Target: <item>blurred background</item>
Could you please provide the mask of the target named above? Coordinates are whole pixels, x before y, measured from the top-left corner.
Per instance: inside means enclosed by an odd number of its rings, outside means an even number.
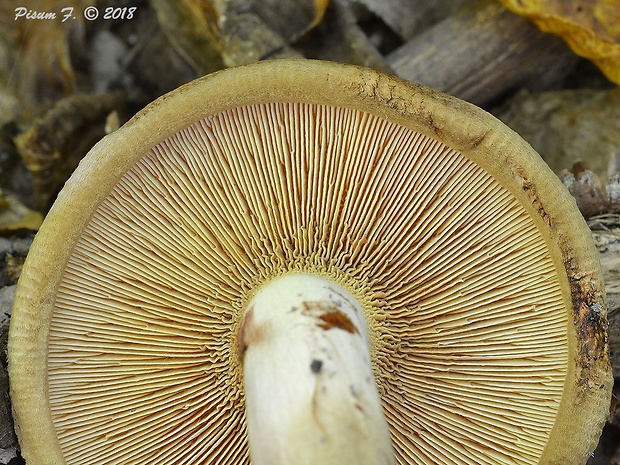
[[[601,256],[609,299],[610,339],[615,376],[620,377],[620,156],[620,0],[149,0],[113,1],[1,0],[0,5],[0,345],[5,345],[10,309],[19,272],[33,236],[60,188],[85,154],[104,135],[116,129],[147,104],[176,87],[208,73],[261,60],[296,57],[337,61],[370,67],[414,81],[470,101],[499,117],[535,147],[572,193],[590,225]],[[0,370],[0,464],[22,464],[12,426],[6,370]],[[589,465],[620,464],[620,411],[615,400],[601,442]],[[0,347],[0,369],[6,367],[4,348]]]

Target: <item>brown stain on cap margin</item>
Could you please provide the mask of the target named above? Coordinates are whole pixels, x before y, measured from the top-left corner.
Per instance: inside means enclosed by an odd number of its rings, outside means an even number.
[[[534,208],[547,226],[552,227],[551,220],[540,200],[537,190],[533,182],[528,179],[523,169],[515,168],[511,161],[511,163],[514,177],[521,187],[524,193],[531,203]]]
[[[574,313],[574,324],[579,336],[579,355],[578,364],[584,373],[589,373],[594,366],[600,364],[609,364],[608,353],[607,321],[605,314],[604,302],[600,294],[587,276],[579,278],[569,275],[569,280]],[[587,385],[591,384],[589,379],[581,377],[580,384]]]
[[[260,343],[266,340],[269,336],[271,327],[267,324],[257,324],[254,320],[254,306],[250,306],[247,310],[238,333],[238,339],[239,355],[242,361],[246,351],[247,351],[249,347]]]

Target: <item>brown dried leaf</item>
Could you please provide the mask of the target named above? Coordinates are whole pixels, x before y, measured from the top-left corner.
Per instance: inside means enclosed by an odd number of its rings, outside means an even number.
[[[123,92],[104,94],[77,94],[59,101],[42,117],[36,120],[28,130],[15,137],[15,145],[24,163],[32,175],[38,207],[42,209],[46,207],[49,201],[59,187],[64,183],[79,161],[94,144],[105,135],[105,125],[107,116],[113,111],[122,110],[126,96]]]
[[[620,0],[499,0],[514,12],[531,20],[543,31],[555,33],[563,38],[576,53],[593,61],[610,80],[616,83],[620,83]]]

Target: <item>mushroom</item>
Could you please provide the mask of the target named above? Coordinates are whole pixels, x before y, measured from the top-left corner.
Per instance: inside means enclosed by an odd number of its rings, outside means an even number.
[[[583,464],[595,446],[608,410],[612,383],[605,331],[606,309],[597,255],[588,229],[569,194],[529,145],[489,114],[465,102],[369,69],[317,61],[285,60],[249,65],[208,75],[159,99],[94,147],[64,187],[36,237],[19,282],[10,329],[9,362],[12,401],[22,450],[29,465],[206,463],[301,464]]]

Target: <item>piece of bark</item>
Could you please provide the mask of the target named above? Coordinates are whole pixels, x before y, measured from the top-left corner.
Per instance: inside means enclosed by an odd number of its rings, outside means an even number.
[[[0,126],[4,125],[15,119],[18,113],[19,107],[19,100],[17,94],[17,83],[13,76],[16,66],[15,62],[18,51],[14,37],[6,30],[0,27]]]
[[[519,88],[538,90],[547,88],[560,81],[573,69],[578,59],[560,39],[541,32],[526,20],[511,13],[494,0],[481,0],[466,4],[464,8],[414,38],[387,56],[387,60],[397,75],[408,80],[421,83],[479,105],[484,106],[510,91]]]
[[[576,200],[579,209],[584,217],[587,218],[609,212],[610,206],[609,196],[605,187],[598,176],[593,172],[589,170],[581,168],[581,164],[576,164],[572,170],[563,170],[559,175],[561,181],[573,196]]]
[[[11,412],[9,389],[8,374],[6,370],[7,365],[5,356],[12,302],[15,296],[16,285],[7,286],[0,289],[0,349],[1,353],[0,358],[1,361],[0,366],[0,449],[6,449],[11,447],[17,443],[17,439],[14,430]]]
[[[276,32],[270,29],[254,12],[230,10],[222,17],[219,39],[222,51],[222,57],[226,66],[230,67],[242,65],[265,59],[288,58],[301,58],[300,54],[292,49],[285,39]]]
[[[15,138],[15,145],[26,166],[32,174],[35,193],[39,209],[45,209],[56,192],[64,183],[79,161],[95,143],[105,135],[105,123],[107,115],[113,111],[122,111],[127,96],[123,91],[105,94],[77,94],[58,101],[44,116],[36,120],[30,128]]]
[[[149,96],[145,99],[145,103],[154,99],[196,78],[196,71],[177,52],[171,45],[168,38],[156,25],[151,25],[151,31],[144,31],[139,23],[138,42],[130,53],[127,62],[127,69],[139,84],[141,90]]]
[[[332,0],[328,8],[322,23],[300,39],[295,48],[302,53],[305,57],[354,64],[393,74],[392,70],[389,65],[357,23],[355,17],[347,0]]]
[[[35,233],[34,231],[21,230],[7,237],[0,236],[0,290],[16,284],[21,273],[21,270]],[[0,313],[10,307],[11,302],[6,299],[0,299]],[[4,307],[1,302],[7,303]],[[0,352],[0,361],[3,354]],[[2,325],[0,317],[0,328]]]
[[[602,179],[607,179],[609,175],[620,169],[617,158],[620,158],[620,132],[617,125],[620,120],[620,88],[595,90],[591,89],[564,90],[536,93],[521,92],[492,113],[517,132],[536,149],[556,173],[581,161],[585,163],[586,167]]]
[[[438,21],[448,16],[457,9],[471,0],[436,0],[432,1],[424,0],[356,0],[354,3],[362,4],[389,26],[402,40],[407,40],[431,26]]]
[[[0,127],[0,188],[3,192],[17,196],[21,203],[31,208],[34,208],[33,195],[33,187],[32,176],[24,164],[15,146],[14,141],[15,136],[19,133],[19,129],[15,123],[8,123]]]
[[[294,38],[300,36],[313,20],[314,12],[314,0],[263,0],[251,2],[249,7],[252,12],[257,15],[268,28],[283,38],[285,42],[289,43],[294,42]],[[237,12],[242,8],[236,7]]]
[[[9,395],[9,387],[8,374],[4,368],[0,368],[0,448],[5,449],[9,448],[16,444],[17,440],[13,425]]]
[[[593,233],[593,237],[598,250],[604,279],[608,305],[609,341],[614,377],[620,378],[620,215],[612,214],[592,218],[588,221]]]

